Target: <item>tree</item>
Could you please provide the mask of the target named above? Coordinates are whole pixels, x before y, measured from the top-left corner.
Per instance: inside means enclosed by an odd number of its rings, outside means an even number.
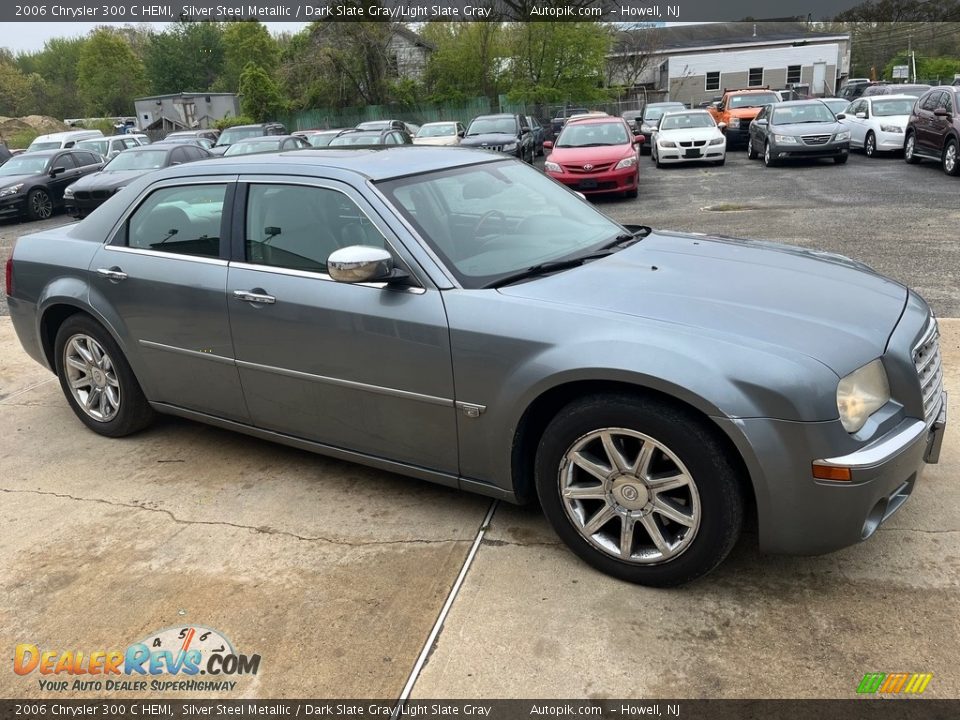
[[[361,103],[371,105],[385,104],[390,101],[391,59],[390,45],[398,24],[391,22],[365,21],[346,22],[320,21],[312,27],[313,42],[317,44],[339,83],[343,84]],[[379,5],[375,0],[365,5]]]
[[[21,116],[38,113],[40,102],[45,86],[43,78],[35,73],[24,73],[19,69],[10,53],[5,49],[0,49],[0,107],[11,116]]]
[[[45,43],[43,49],[37,52],[20,54],[16,60],[17,65],[24,74],[35,73],[44,79],[44,83],[36,112],[61,119],[80,116],[83,112],[83,104],[78,93],[78,71],[82,49],[86,43],[86,38],[53,38]]]
[[[87,116],[117,116],[129,115],[134,112],[134,99],[146,93],[146,84],[143,66],[124,39],[117,33],[107,28],[97,28],[89,37],[80,54],[78,73],[78,88]]]
[[[278,66],[279,54],[277,43],[263,24],[255,20],[225,23],[222,36],[223,60],[222,72],[215,85],[218,90],[229,92],[238,92],[240,77],[248,62],[253,61],[272,78]]]
[[[251,61],[246,66],[241,74],[239,86],[241,110],[244,115],[254,118],[257,123],[275,119],[278,112],[282,110],[283,102],[275,82],[261,66]]]
[[[483,94],[494,104],[503,88],[507,51],[505,24],[496,22],[433,22],[426,25],[422,35],[436,47],[428,59],[425,77],[425,83],[430,99],[436,102],[457,102]]]
[[[210,90],[224,69],[224,57],[223,28],[219,23],[207,21],[196,22],[186,21],[173,24],[169,29],[151,35],[145,52],[145,69],[151,92],[157,94],[204,91]]]

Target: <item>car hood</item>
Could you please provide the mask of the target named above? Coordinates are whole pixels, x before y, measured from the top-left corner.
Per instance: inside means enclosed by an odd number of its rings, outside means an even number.
[[[129,170],[127,171],[101,171],[83,177],[70,185],[74,191],[79,190],[110,189],[125,186],[135,179],[152,170]]]
[[[760,107],[744,107],[740,108],[734,108],[726,110],[726,114],[732,117],[736,117],[741,119],[750,118],[750,119],[755,118],[762,108]]]
[[[681,139],[684,140],[708,140],[717,137],[722,137],[721,131],[715,127],[707,127],[703,128],[682,128],[660,131],[656,132],[659,139],[675,140]]]
[[[28,174],[4,176],[0,176],[0,188],[6,187],[23,182],[28,182],[42,176],[44,173],[28,173]]]
[[[905,128],[910,118],[909,114],[904,115],[877,116],[873,114],[866,122],[871,122],[877,125],[896,125]]]
[[[575,148],[559,148],[555,147],[551,150],[549,158],[552,162],[567,164],[580,164],[584,163],[603,164],[613,162],[628,157],[636,152],[632,144],[621,144],[623,145],[602,146]]]
[[[504,145],[518,142],[518,138],[514,135],[509,133],[491,133],[464,137],[461,142],[461,146],[473,147],[486,145]]]
[[[662,232],[655,232],[640,242],[613,255],[570,270],[501,288],[505,295],[681,325],[723,334],[742,344],[768,343],[814,358],[841,377],[882,354],[906,303],[907,288],[846,257],[774,243]]]
[[[456,136],[440,136],[436,137],[431,137],[413,138],[413,144],[417,145],[432,146],[451,146],[460,144],[460,139]]]
[[[831,134],[842,131],[845,128],[838,122],[829,121],[831,122],[813,123],[801,123],[779,124],[771,126],[772,133],[796,136],[805,135],[816,135]]]

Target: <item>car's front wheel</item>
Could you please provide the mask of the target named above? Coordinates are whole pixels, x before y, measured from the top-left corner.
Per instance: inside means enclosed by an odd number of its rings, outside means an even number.
[[[62,389],[73,411],[86,426],[99,434],[110,437],[120,437],[131,434],[147,426],[153,418],[153,412],[120,348],[106,330],[88,315],[76,314],[67,319],[56,334],[55,353],[56,370]]]
[[[776,161],[773,157],[769,142],[765,142],[764,147],[763,160],[765,167],[772,167],[776,165]]]
[[[748,139],[747,144],[747,156],[749,160],[754,160],[758,158],[758,154],[753,144],[752,139]]]
[[[738,471],[714,430],[692,412],[664,402],[627,395],[610,394],[578,400],[564,408],[547,427],[538,448],[536,460],[536,486],[543,510],[558,535],[576,554],[598,570],[627,581],[652,586],[673,586],[707,574],[727,556],[740,534],[744,509],[744,496]]]
[[[27,199],[27,213],[30,220],[42,220],[50,218],[53,214],[53,204],[49,194],[41,188],[37,188],[30,192]]]
[[[864,144],[864,152],[867,157],[874,158],[876,155],[877,150],[876,145],[876,139],[873,132],[869,132],[866,136]]]
[[[919,159],[916,155],[916,141],[914,133],[910,133],[906,137],[904,149],[904,158],[906,162],[911,164],[918,163]]]
[[[957,141],[950,139],[947,143],[944,149],[942,157],[942,166],[944,171],[947,175],[954,176],[960,175],[960,161],[958,161],[958,148]]]
[[[848,155],[838,155],[833,158],[834,164],[845,164],[848,160]]]

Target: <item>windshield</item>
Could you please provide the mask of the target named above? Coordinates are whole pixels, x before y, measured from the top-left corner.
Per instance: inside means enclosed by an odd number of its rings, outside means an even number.
[[[81,149],[91,150],[105,156],[108,153],[109,141],[105,140],[85,140],[75,144],[78,149],[83,148]]]
[[[660,131],[681,129],[700,128],[709,128],[715,126],[715,122],[709,114],[705,113],[683,113],[667,115],[661,120]]]
[[[916,100],[908,100],[900,99],[898,100],[877,100],[872,103],[873,116],[885,116],[910,115]]]
[[[131,151],[123,152],[114,157],[104,168],[104,172],[136,170],[146,170],[164,167],[167,154],[166,150],[145,150],[143,151]]]
[[[426,125],[421,127],[416,136],[420,138],[429,137],[441,137],[452,136],[456,134],[456,126],[453,124],[438,124],[436,125]]]
[[[823,100],[824,104],[825,104],[835,113],[839,113],[844,111],[849,105],[848,101],[841,99],[837,100]]]
[[[595,123],[568,123],[561,132],[556,144],[556,148],[572,148],[623,145],[632,142],[622,121],[615,122]]]
[[[898,89],[896,94],[910,95],[918,98],[924,94],[929,90],[929,87],[918,87],[916,88]]]
[[[644,110],[643,117],[643,122],[649,121],[654,122],[659,121],[662,116],[667,112],[684,109],[682,104],[678,104],[673,106],[669,106],[651,107]]]
[[[0,167],[0,176],[7,176],[33,174],[43,172],[50,157],[44,156],[38,157],[25,154],[10,159]]]
[[[280,149],[281,140],[263,140],[254,142],[237,142],[233,144],[225,151],[224,155],[227,156],[249,154],[274,151]]]
[[[313,147],[323,147],[329,145],[333,139],[337,136],[337,133],[331,133],[317,134],[306,137],[307,142]]]
[[[259,127],[253,128],[230,128],[224,131],[218,139],[216,145],[229,145],[247,138],[261,136],[264,134],[263,129]]]
[[[476,289],[537,264],[588,254],[626,232],[623,228],[534,168],[518,162],[506,161],[445,170],[382,182],[379,187],[438,255],[465,288]]]
[[[772,123],[776,125],[790,124],[813,123],[835,122],[835,115],[827,106],[819,102],[807,104],[774,108],[772,119]]]
[[[386,120],[382,121],[370,121],[361,123],[356,126],[356,129],[365,130],[377,130],[390,129],[392,126],[392,121]]]
[[[509,117],[504,118],[476,118],[470,125],[467,134],[471,136],[486,134],[506,134],[513,135],[517,132],[515,120]]]
[[[61,143],[57,141],[52,141],[48,142],[35,142],[30,144],[28,148],[29,152],[61,148]]]
[[[365,133],[360,132],[356,133],[352,133],[336,137],[330,141],[329,146],[369,145],[377,145],[381,144],[381,136],[380,132],[370,133]]]
[[[742,95],[733,95],[728,99],[727,107],[731,109],[753,107],[758,107],[779,102],[778,96],[774,93],[753,93]]]

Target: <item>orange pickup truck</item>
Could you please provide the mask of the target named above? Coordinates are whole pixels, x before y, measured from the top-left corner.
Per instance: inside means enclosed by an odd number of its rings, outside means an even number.
[[[779,102],[781,98],[766,86],[741,89],[725,89],[722,98],[718,104],[708,109],[718,124],[722,122],[726,124],[724,131],[727,139],[727,147],[739,145],[746,145],[749,137],[749,125],[763,106]]]

